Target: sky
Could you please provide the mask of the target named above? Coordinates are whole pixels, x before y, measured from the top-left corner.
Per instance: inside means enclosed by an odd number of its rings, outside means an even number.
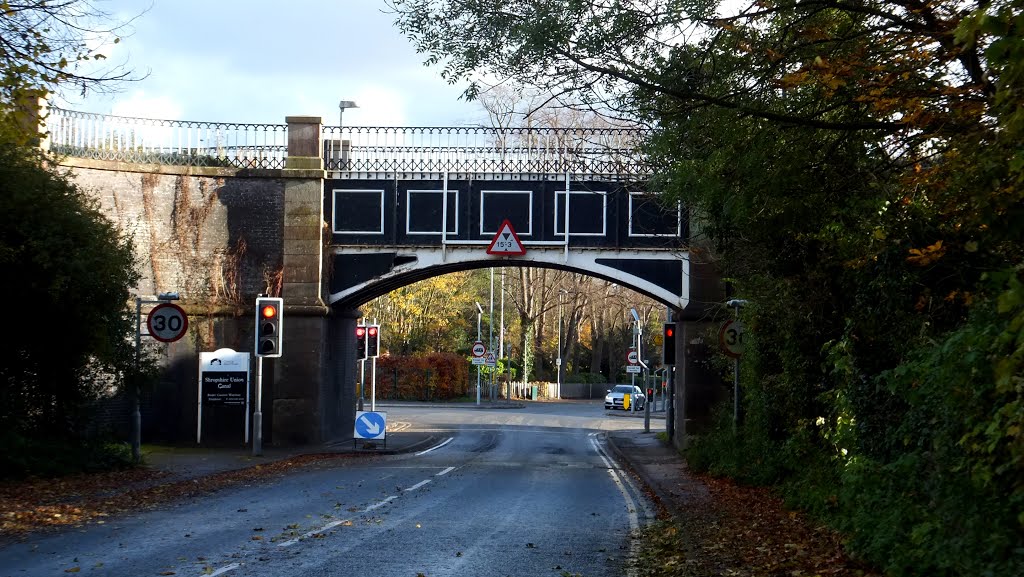
[[[440,67],[424,67],[424,58],[396,28],[384,0],[105,0],[92,0],[97,7],[121,22],[131,20],[119,43],[98,47],[109,63],[126,65],[141,80],[119,84],[114,93],[62,94],[53,104],[70,110],[146,118],[243,123],[284,123],[287,116],[321,116],[325,125],[338,125],[340,100],[354,101],[359,107],[345,110],[342,119],[345,126],[455,126],[484,124],[486,116],[478,104],[459,99],[465,85],[450,85],[440,77]]]

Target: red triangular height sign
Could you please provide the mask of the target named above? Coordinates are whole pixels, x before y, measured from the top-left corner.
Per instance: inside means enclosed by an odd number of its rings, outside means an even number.
[[[502,223],[487,249],[487,254],[503,256],[520,255],[524,255],[526,251],[523,245],[508,219],[505,219]]]

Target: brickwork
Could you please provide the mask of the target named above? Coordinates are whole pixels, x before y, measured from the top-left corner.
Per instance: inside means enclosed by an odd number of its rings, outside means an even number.
[[[327,307],[321,302],[323,238],[323,171],[309,168],[255,171],[141,165],[74,159],[64,160],[76,182],[96,199],[102,211],[133,239],[142,277],[135,293],[146,299],[165,291],[178,291],[191,323],[184,339],[160,348],[164,353],[165,369],[157,388],[144,393],[143,442],[194,443],[198,421],[198,352],[229,348],[240,351],[252,351],[253,302],[260,292],[286,298],[285,357],[266,361],[263,379],[264,443],[301,444],[323,441],[325,429],[344,430],[338,423],[323,423],[321,398],[324,380],[331,379],[324,359],[327,348]],[[203,444],[241,443],[241,426],[215,427],[206,422]],[[124,431],[128,415],[114,402],[105,416],[104,426]]]
[[[114,165],[112,170],[76,168],[73,173],[76,181],[99,201],[103,211],[131,237],[143,265],[138,294],[153,295],[162,291],[178,291],[185,302],[201,302],[207,305],[246,305],[259,292],[279,293],[283,274],[283,246],[284,179],[189,175],[134,171],[138,167]]]

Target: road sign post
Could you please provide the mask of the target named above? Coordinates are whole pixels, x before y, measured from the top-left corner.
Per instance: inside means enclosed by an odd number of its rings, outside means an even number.
[[[174,342],[183,337],[188,328],[188,319],[183,309],[169,302],[180,298],[177,292],[167,292],[158,294],[158,300],[147,300],[137,296],[135,317],[136,323],[135,346],[135,376],[133,374],[131,424],[131,447],[133,462],[137,463],[141,462],[141,393],[138,381],[139,364],[141,360],[141,336],[149,336],[163,342]],[[147,317],[147,333],[143,335],[141,325],[141,311],[144,304],[158,304],[152,309]]]
[[[163,302],[152,309],[147,317],[147,329],[150,337],[162,342],[175,342],[184,336],[188,327],[188,318],[183,309],[177,305],[172,303]]]
[[[383,440],[386,448],[386,412],[366,411],[357,411],[355,422],[353,440],[355,448],[356,439],[373,440]]]
[[[739,318],[739,310],[747,304],[747,300],[732,299],[725,304],[734,308],[735,318],[724,323],[719,334],[719,342],[725,353],[734,358],[734,406],[733,431],[738,430],[742,417],[742,405],[741,398],[742,392],[739,385],[739,359],[743,352],[744,348],[743,340],[744,328]]]

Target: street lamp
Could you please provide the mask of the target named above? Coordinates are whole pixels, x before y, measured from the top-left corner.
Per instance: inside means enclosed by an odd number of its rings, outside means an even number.
[[[358,108],[358,105],[353,101],[345,100],[339,101],[339,130],[343,124],[342,119],[344,110],[348,108]]]

